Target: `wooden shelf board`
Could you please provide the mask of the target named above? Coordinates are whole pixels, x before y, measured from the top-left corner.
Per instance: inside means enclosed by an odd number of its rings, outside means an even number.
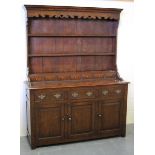
[[[88,80],[76,80],[60,81],[49,81],[33,82],[26,82],[26,85],[27,83],[29,89],[36,89],[53,88],[65,88],[63,87],[68,88],[66,87],[70,88],[73,87],[90,86],[100,86],[107,85],[128,84],[128,82],[124,81],[122,81],[114,79],[109,80],[107,79],[108,80],[98,79],[99,80],[95,79],[88,79],[90,80],[86,79]]]
[[[111,36],[107,35],[72,35],[74,34],[70,35],[63,35],[57,34],[59,35],[45,34],[28,34],[29,37],[116,37],[116,35],[109,35]]]
[[[43,54],[39,53],[41,54],[30,54],[27,56],[32,57],[50,57],[54,56],[52,57],[56,56],[54,57],[61,56],[105,56],[103,55],[107,56],[110,55],[108,56],[113,55],[115,55],[115,53],[59,53],[49,54],[47,53]]]

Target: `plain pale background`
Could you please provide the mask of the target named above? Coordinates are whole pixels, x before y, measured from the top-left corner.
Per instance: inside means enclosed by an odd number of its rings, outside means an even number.
[[[21,50],[16,51],[16,57],[19,57],[19,52],[21,61],[20,65],[21,69],[20,72],[21,78],[19,82],[20,86],[20,135],[22,136],[26,136],[26,111],[25,106],[26,108],[25,101],[25,87],[23,83],[26,79],[26,11],[24,7],[22,6],[25,4],[34,4],[55,5],[59,5],[80,6],[105,7],[118,8],[122,8],[124,9],[121,15],[118,33],[118,44],[117,48],[118,53],[117,58],[118,66],[118,70],[121,76],[122,77],[126,80],[132,82],[129,86],[128,101],[127,122],[128,123],[133,123],[133,115],[134,111],[133,100],[133,67],[131,59],[132,59],[132,54],[133,49],[132,45],[133,25],[133,3],[131,2],[113,2],[93,1],[89,1],[89,3],[86,3],[86,1],[71,2],[62,1],[56,0],[49,3],[49,1],[44,1],[44,3],[35,3],[35,0],[27,1],[29,0],[20,3],[18,7],[20,8],[18,8],[20,12],[18,16],[20,16],[19,21],[20,28],[18,28],[18,32],[20,33],[21,38],[20,42]],[[14,39],[19,39],[15,37]]]
[[[155,62],[155,38],[154,40],[155,32],[155,17],[154,0],[135,0],[134,4],[127,2],[111,0],[107,1],[101,0],[75,0],[74,1],[54,0],[56,1],[48,0],[41,1],[37,0],[18,0],[14,1],[10,0],[6,0],[0,2],[0,36],[1,40],[0,49],[0,74],[1,72],[0,80],[0,104],[1,102],[0,114],[1,148],[1,152],[6,152],[3,154],[19,154],[19,135],[25,132],[20,126],[24,126],[24,113],[25,95],[23,82],[26,78],[25,74],[26,70],[26,54],[25,17],[25,12],[22,4],[36,4],[59,5],[87,6],[100,7],[118,7],[124,8],[124,12],[126,9],[131,13],[125,15],[130,17],[128,19],[123,17],[125,13],[121,15],[118,43],[118,68],[121,75],[124,79],[133,83],[133,73],[134,71],[134,91],[135,131],[135,155],[155,154],[154,144],[155,130],[155,95],[154,91],[155,81],[154,70]],[[129,88],[130,101],[133,101],[133,88]],[[121,57],[123,57],[124,61],[120,61]],[[132,21],[134,16],[134,22]],[[126,19],[126,22],[122,21]],[[132,22],[130,24],[128,20]],[[126,31],[125,31],[121,29],[126,29]],[[133,4],[134,6],[134,12],[133,9]],[[125,27],[128,26],[128,29]],[[131,84],[130,87],[133,87]],[[126,25],[127,21],[128,25]]]

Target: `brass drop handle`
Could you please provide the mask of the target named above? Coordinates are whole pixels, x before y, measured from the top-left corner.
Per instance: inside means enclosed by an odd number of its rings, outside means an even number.
[[[108,90],[103,90],[102,93],[103,95],[107,95],[108,94]]]
[[[66,120],[64,119],[66,118],[62,117],[62,121]]]
[[[61,97],[61,94],[57,93],[58,94],[54,94],[54,96],[57,100],[58,99]]]
[[[42,94],[37,97],[40,98],[42,101],[46,96]]]
[[[74,97],[78,97],[79,94],[77,92],[73,92],[75,93],[72,93],[73,98]]]
[[[92,96],[93,94],[93,93],[89,91],[89,92],[86,93],[88,97]]]
[[[118,94],[122,93],[121,92],[120,88],[119,90],[118,88],[115,92]]]

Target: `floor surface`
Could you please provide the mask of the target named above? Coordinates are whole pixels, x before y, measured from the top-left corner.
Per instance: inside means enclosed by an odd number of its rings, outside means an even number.
[[[127,133],[125,138],[120,137],[104,139],[99,140],[95,140],[83,142],[79,142],[67,144],[50,146],[46,147],[41,147],[34,150],[31,150],[26,137],[21,137],[20,142],[20,155],[134,155],[134,128],[133,124],[129,124],[131,125],[127,125]]]

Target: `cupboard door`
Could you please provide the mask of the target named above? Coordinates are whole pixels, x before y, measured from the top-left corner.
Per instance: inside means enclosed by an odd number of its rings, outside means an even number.
[[[56,142],[63,139],[64,137],[64,107],[63,103],[52,103],[51,106],[47,107],[41,107],[37,109],[37,136],[39,144],[51,144],[52,142]]]
[[[99,111],[98,115],[99,127],[99,131],[100,133],[104,132],[103,133],[107,131],[107,130],[111,131],[112,130],[116,130],[116,131],[120,129],[120,123],[121,107],[121,101],[119,100],[106,100],[108,101],[104,100],[106,101],[101,101],[99,104]]]
[[[91,102],[74,102],[68,105],[68,128],[69,126],[68,133],[69,131],[68,136],[69,138],[78,139],[84,139],[89,137],[93,135],[94,131],[94,109],[95,103]]]

